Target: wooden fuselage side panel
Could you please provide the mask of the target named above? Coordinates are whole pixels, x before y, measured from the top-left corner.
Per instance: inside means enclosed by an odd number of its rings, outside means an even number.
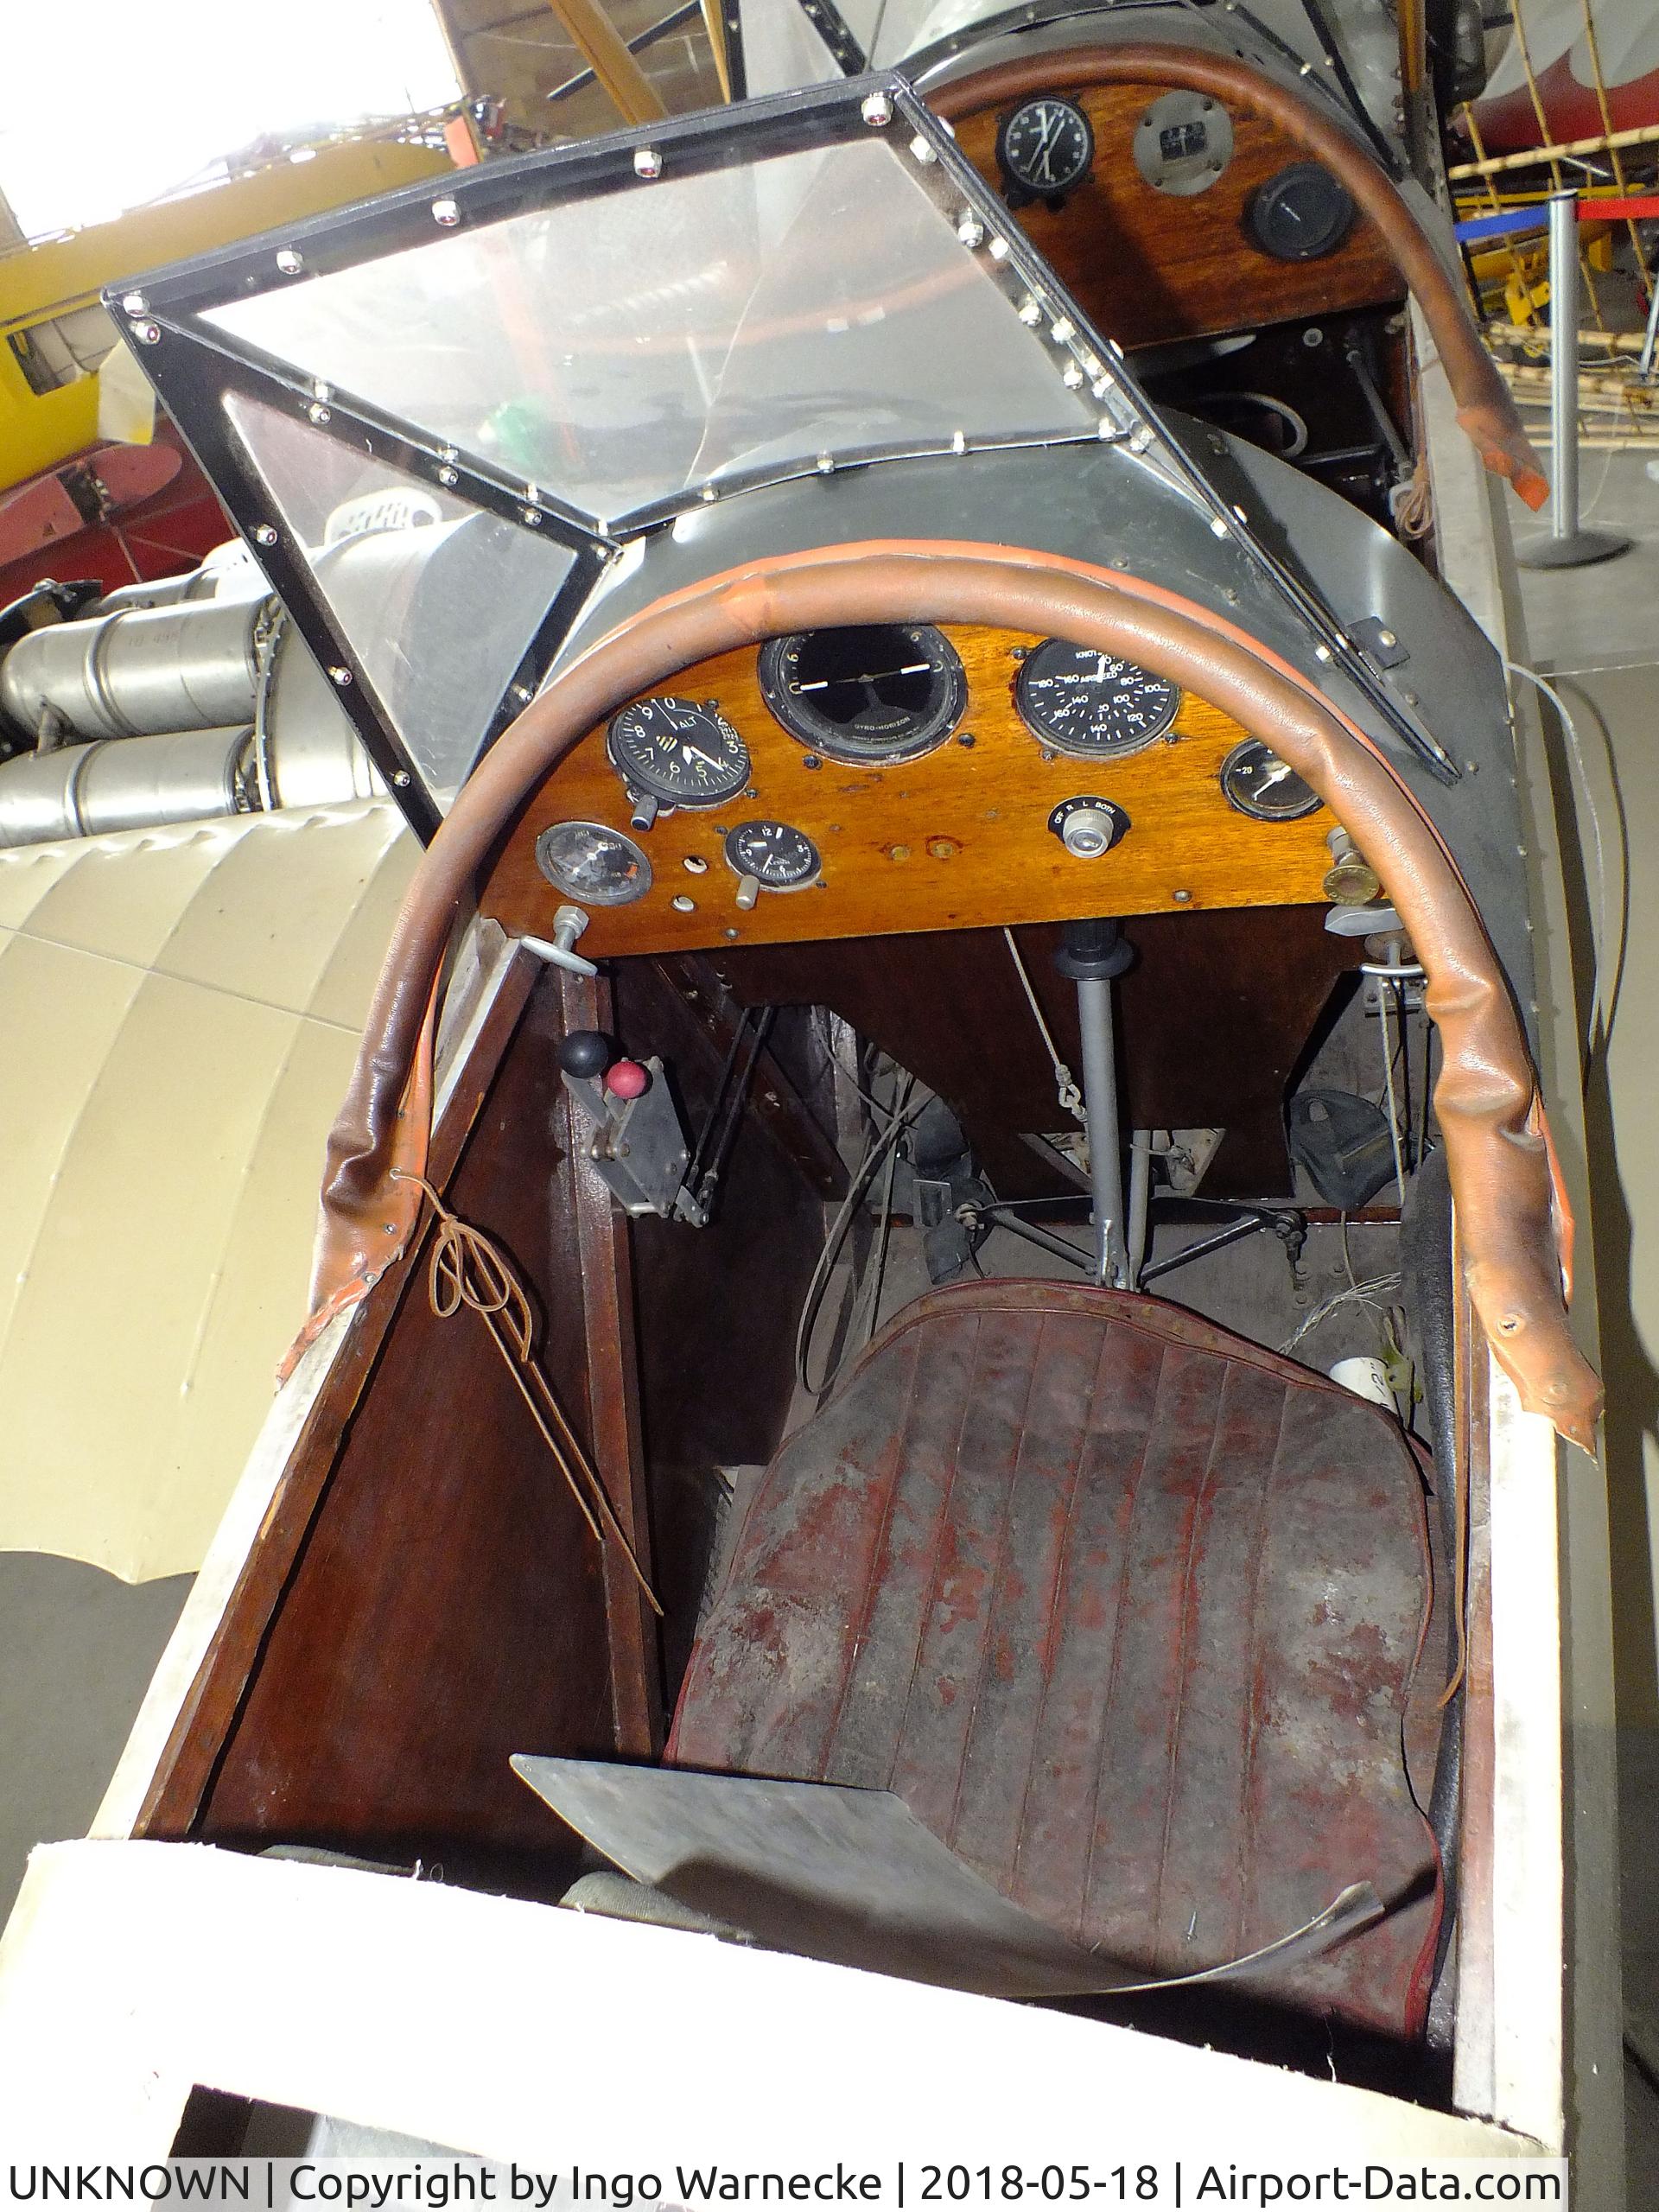
[[[370,1294],[395,1305],[377,1361],[349,1419],[302,1445],[319,1463],[293,1475],[315,1498],[278,1587],[250,1586],[232,1600],[188,1751],[149,1830],[244,1847],[278,1842],[330,1847],[387,1863],[442,1862],[450,1876],[556,1891],[572,1866],[572,1840],[507,1764],[516,1751],[601,1758],[639,1753],[623,1737],[624,1678],[642,1663],[607,1600],[599,1549],[476,1313],[440,1319],[429,1309],[426,1251]],[[791,1397],[793,1324],[823,1229],[818,1199],[750,1114],[739,1128],[725,1205],[708,1230],[621,1222],[604,1189],[580,1168],[556,1054],[563,1024],[556,976],[547,973],[503,1052],[446,1198],[507,1253],[531,1294],[543,1366],[620,1507],[627,1481],[614,1435],[620,1419],[646,1460],[651,1533],[637,1541],[666,1607],[670,1661],[682,1656],[707,1566],[711,1495],[721,1467],[771,1456]],[[696,1007],[649,962],[632,964],[601,1014],[626,1052],[664,1054],[694,1128],[714,1102],[723,1053],[699,1027]],[[582,1265],[585,1237],[620,1235],[621,1329]],[[656,1697],[659,1662],[653,1630],[643,1658]]]
[[[536,1736],[599,1757],[613,1751],[608,1641],[599,1552],[477,1314],[440,1319],[430,1311],[424,1254],[399,1284],[381,1284],[398,1301],[378,1361],[348,1426],[316,1446],[334,1453],[296,1561],[270,1620],[238,1622],[247,1684],[194,1834],[210,1841],[301,1841],[390,1861],[441,1858],[451,1872],[480,1855],[556,1845],[558,1833],[506,1764]],[[559,1082],[547,993],[534,1000],[506,1052],[447,1194],[451,1206],[495,1237],[531,1287],[545,1318],[543,1363],[579,1430],[588,1421],[575,1210],[548,1202],[559,1173]]]
[[[1333,252],[1303,263],[1283,262],[1262,251],[1246,230],[1245,213],[1255,194],[1280,171],[1307,160],[1305,151],[1268,121],[1230,110],[1235,149],[1223,174],[1204,192],[1186,197],[1160,191],[1144,181],[1133,156],[1135,127],[1161,86],[1106,86],[1063,94],[1088,114],[1096,141],[1090,175],[1057,208],[1036,201],[1017,209],[1017,220],[1102,334],[1128,347],[1229,332],[1402,299],[1404,288],[1376,226],[1359,218]],[[1005,101],[963,118],[955,126],[961,149],[995,191],[1005,188],[995,151],[999,124],[1011,104]]]
[[[1038,639],[988,628],[946,626],[968,677],[967,707],[953,736],[922,759],[893,766],[807,766],[806,748],[781,727],[760,695],[756,648],[747,646],[696,665],[656,693],[714,703],[745,741],[753,768],[748,791],[715,809],[675,810],[635,836],[652,864],[652,888],[632,906],[593,908],[582,949],[590,957],[981,927],[1078,918],[1321,902],[1332,817],[1324,807],[1300,822],[1266,823],[1241,816],[1223,797],[1218,771],[1245,731],[1206,702],[1186,695],[1168,737],[1123,759],[1083,760],[1052,753],[1020,720],[1014,699],[1020,658]],[[582,739],[546,779],[509,835],[481,894],[480,908],[513,934],[550,935],[561,896],[537,868],[535,841],[550,823],[582,819],[627,831],[630,805],[599,728]],[[725,832],[752,817],[789,823],[811,837],[823,861],[818,885],[786,893],[763,893],[751,911],[736,908],[738,879],[723,857]],[[1108,798],[1125,811],[1132,826],[1118,845],[1097,860],[1074,859],[1048,825],[1057,804],[1080,796]]]

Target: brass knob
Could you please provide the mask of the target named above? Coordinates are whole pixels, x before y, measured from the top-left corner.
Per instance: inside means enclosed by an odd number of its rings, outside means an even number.
[[[1332,904],[1345,906],[1365,905],[1379,897],[1382,887],[1376,873],[1354,845],[1347,832],[1337,828],[1330,832],[1326,841],[1333,860],[1323,880],[1323,893]]]

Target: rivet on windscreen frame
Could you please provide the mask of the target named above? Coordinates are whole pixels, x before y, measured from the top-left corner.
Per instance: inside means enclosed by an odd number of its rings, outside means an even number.
[[[825,475],[833,474],[836,467],[834,457],[826,452],[817,456],[816,466],[818,474]]]
[[[632,159],[635,174],[644,180],[653,180],[660,175],[662,169],[662,156],[655,148],[639,147],[635,149]]]
[[[936,150],[928,140],[918,134],[910,143],[909,150],[913,159],[920,165],[930,165],[937,160]]]
[[[145,295],[139,291],[132,291],[124,296],[121,303],[123,311],[131,317],[143,317],[148,311],[148,302]]]
[[[268,546],[276,543],[278,537],[278,533],[275,527],[268,524],[262,524],[254,530],[253,535],[256,542],[262,546]]]
[[[290,247],[286,247],[278,251],[276,256],[276,265],[280,273],[289,276],[297,275],[302,271],[303,265],[302,257],[297,251]]]
[[[331,388],[323,381],[315,381],[312,386],[313,398],[320,402],[327,402],[332,397]]]
[[[1067,388],[1074,390],[1080,388],[1084,381],[1083,369],[1073,360],[1068,363],[1062,374],[1062,382]]]
[[[976,248],[983,243],[985,234],[983,226],[972,210],[964,210],[958,218],[956,227],[959,242],[970,250]]]
[[[705,503],[713,503],[718,497],[715,486],[711,483],[706,483],[701,487],[699,497]]]
[[[861,113],[867,124],[874,128],[884,128],[891,123],[893,112],[892,103],[886,93],[879,91],[869,94],[861,103]]]
[[[1028,296],[1020,305],[1018,311],[1020,320],[1028,327],[1033,327],[1043,320],[1043,309],[1040,303],[1035,297]]]
[[[1128,441],[1131,451],[1137,454],[1145,453],[1152,444],[1154,434],[1149,425],[1141,423],[1133,429]]]
[[[990,238],[988,250],[991,259],[1000,262],[1006,259],[1011,249],[1008,241],[998,234]]]
[[[1051,337],[1055,344],[1065,344],[1076,334],[1076,327],[1068,317],[1062,316],[1056,320],[1051,327]]]
[[[1230,525],[1224,518],[1219,516],[1212,518],[1210,525],[1212,534],[1220,538],[1225,538],[1230,533]]]
[[[460,224],[461,215],[457,202],[452,198],[445,197],[435,200],[431,205],[431,213],[434,221],[442,227],[454,227]]]
[[[351,671],[341,666],[331,666],[328,671],[331,680],[340,688],[345,688],[350,685],[352,680]]]

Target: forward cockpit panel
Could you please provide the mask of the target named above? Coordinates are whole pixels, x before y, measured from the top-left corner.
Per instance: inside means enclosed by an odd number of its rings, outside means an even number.
[[[893,627],[816,632],[711,658],[625,707],[579,742],[543,781],[499,859],[481,904],[512,931],[551,938],[559,906],[573,902],[588,914],[581,950],[589,957],[1123,915],[1319,902],[1331,859],[1332,816],[1305,785],[1225,714],[1129,663],[1027,634],[979,626]]]

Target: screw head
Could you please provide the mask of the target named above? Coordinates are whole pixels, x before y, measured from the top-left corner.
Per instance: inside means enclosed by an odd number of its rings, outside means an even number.
[[[148,304],[146,296],[140,291],[134,290],[124,296],[121,303],[123,311],[131,317],[142,317],[147,313]]]
[[[958,218],[956,228],[958,239],[966,247],[971,250],[978,247],[983,243],[985,236],[984,226],[971,210],[964,210]]]
[[[132,324],[133,334],[138,342],[144,345],[153,345],[159,342],[162,334],[159,325],[151,321]]]
[[[328,671],[331,679],[338,687],[344,688],[350,685],[352,679],[351,671],[346,668],[336,665],[331,666]]]
[[[294,276],[299,274],[303,267],[302,257],[299,251],[289,246],[278,250],[276,257],[276,264],[279,272],[286,276]]]
[[[531,528],[539,528],[543,521],[543,516],[539,510],[532,507],[524,507],[520,510],[520,518],[524,525]]]
[[[321,426],[325,424],[331,419],[330,410],[319,402],[314,402],[308,410],[308,419],[315,424]]]
[[[660,152],[652,147],[639,147],[635,149],[633,156],[633,168],[636,175],[645,181],[654,180],[660,175],[663,165]]]
[[[892,122],[893,111],[892,104],[886,92],[875,92],[868,96],[861,104],[861,113],[867,124],[874,128],[885,128]]]
[[[257,525],[253,533],[257,543],[265,546],[272,545],[277,542],[278,533],[275,527],[267,524]]]
[[[461,218],[458,204],[453,198],[444,197],[435,200],[431,206],[432,218],[442,227],[454,227],[459,225]]]
[[[446,465],[437,470],[437,480],[440,485],[448,488],[452,486],[458,481],[457,472],[454,467]]]
[[[920,165],[925,166],[936,162],[937,156],[934,149],[925,138],[918,135],[911,140],[909,150],[913,159]]]
[[[394,772],[391,779],[394,785],[399,789],[408,787],[411,780],[410,772],[400,769]]]
[[[1068,364],[1062,375],[1062,382],[1068,389],[1079,389],[1084,382],[1084,372],[1075,361]]]

